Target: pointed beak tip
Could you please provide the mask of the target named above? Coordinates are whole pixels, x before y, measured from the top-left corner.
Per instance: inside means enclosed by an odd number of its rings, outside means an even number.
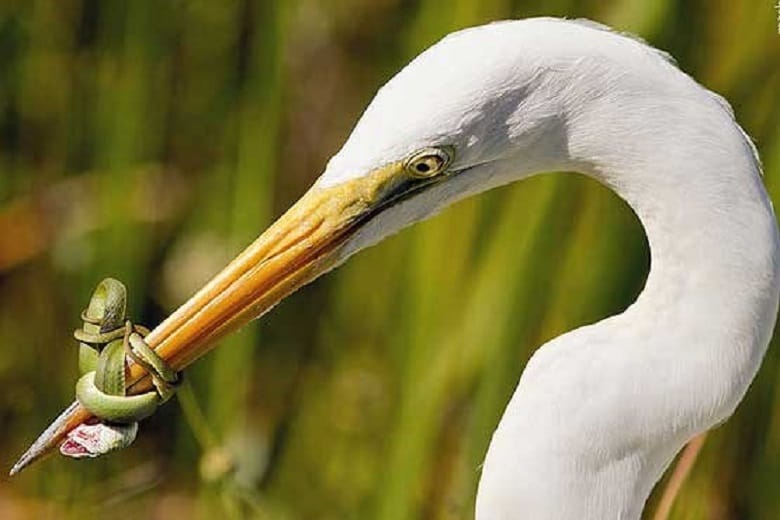
[[[34,457],[29,449],[28,451],[24,453],[14,465],[13,465],[8,474],[9,477],[14,477],[24,469],[33,461]]]

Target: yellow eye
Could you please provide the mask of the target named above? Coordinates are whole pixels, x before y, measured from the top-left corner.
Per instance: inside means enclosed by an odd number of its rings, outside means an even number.
[[[427,148],[418,152],[405,161],[405,169],[412,175],[419,177],[431,177],[444,171],[451,161],[451,155],[446,149],[440,148]]]

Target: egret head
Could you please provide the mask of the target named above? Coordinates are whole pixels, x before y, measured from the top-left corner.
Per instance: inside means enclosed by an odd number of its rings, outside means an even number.
[[[639,120],[633,129],[647,127],[647,135],[632,138],[651,147],[657,141],[647,117],[655,117],[654,107],[677,101],[669,92],[686,92],[692,83],[671,64],[668,57],[631,38],[616,33],[596,23],[584,21],[564,22],[545,18],[500,22],[452,33],[419,55],[382,87],[365,110],[342,148],[332,157],[310,193],[324,192],[337,196],[341,189],[374,186],[371,200],[364,199],[366,212],[336,255],[339,261],[408,225],[428,217],[454,201],[541,171],[576,170],[590,175],[617,158],[609,156],[614,149],[621,149],[617,160],[636,165],[635,151],[615,144],[624,140],[627,119]],[[608,172],[594,175],[609,184]],[[436,168],[428,167],[428,161],[436,161]],[[683,106],[690,100],[680,97]]]

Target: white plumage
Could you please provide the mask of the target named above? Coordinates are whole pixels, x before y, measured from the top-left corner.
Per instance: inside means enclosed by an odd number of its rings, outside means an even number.
[[[526,368],[494,436],[484,464],[477,502],[477,520],[570,520],[638,519],[648,494],[676,453],[693,436],[718,424],[732,413],[756,373],[772,333],[778,304],[778,236],[773,209],[761,182],[759,162],[752,144],[736,123],[727,103],[680,71],[667,56],[637,40],[590,22],[542,18],[496,23],[452,34],[420,55],[379,91],[340,152],[333,157],[317,185],[335,186],[429,146],[451,145],[456,150],[452,169],[461,173],[379,214],[351,239],[340,260],[461,198],[544,171],[567,170],[583,172],[610,187],[632,207],[646,229],[651,251],[651,272],[640,298],[621,314],[565,334],[538,349]]]

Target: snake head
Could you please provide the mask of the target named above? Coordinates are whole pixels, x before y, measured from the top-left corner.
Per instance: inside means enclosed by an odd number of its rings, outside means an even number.
[[[60,453],[65,456],[73,458],[94,458],[127,447],[135,440],[138,429],[138,423],[124,424],[116,424],[97,423],[93,424],[82,424],[71,431],[60,447]]]

